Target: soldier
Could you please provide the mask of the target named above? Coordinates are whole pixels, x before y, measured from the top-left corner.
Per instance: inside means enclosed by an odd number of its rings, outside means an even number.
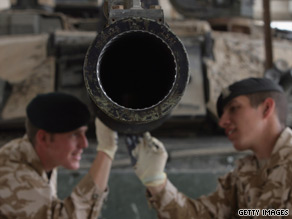
[[[287,216],[292,210],[292,130],[285,125],[287,110],[287,103],[285,95],[281,87],[268,79],[260,78],[248,78],[235,83],[223,90],[217,101],[217,108],[219,119],[219,125],[224,129],[227,136],[238,151],[250,150],[254,153],[238,160],[236,167],[233,171],[220,178],[218,186],[215,192],[207,196],[203,196],[194,200],[179,192],[175,186],[168,180],[164,170],[167,157],[167,153],[162,143],[146,133],[143,138],[132,151],[132,156],[138,160],[134,168],[137,176],[147,188],[148,200],[157,211],[159,218],[168,219],[203,218],[238,218],[243,215],[248,216],[278,215]],[[244,209],[256,209],[253,211],[244,211]]]
[[[57,188],[56,181],[58,165],[65,168],[75,170],[80,167],[80,162],[83,150],[88,147],[88,141],[86,136],[87,124],[90,119],[90,113],[86,105],[76,98],[70,95],[56,92],[52,93],[37,95],[28,105],[26,109],[27,116],[26,125],[26,133],[24,137],[13,140],[5,145],[0,150],[0,212],[1,218],[55,218],[77,218],[81,219],[90,218],[97,218],[100,212],[102,204],[108,193],[107,186],[111,166],[117,147],[117,133],[109,129],[96,118],[95,122],[98,141],[97,150],[98,152],[89,171],[74,189],[69,197],[62,201],[57,196]]]

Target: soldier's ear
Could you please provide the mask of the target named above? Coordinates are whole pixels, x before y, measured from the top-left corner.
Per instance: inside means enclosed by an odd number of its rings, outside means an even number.
[[[263,103],[263,117],[266,118],[267,118],[273,114],[275,110],[275,103],[274,99],[270,98],[266,98],[264,102]]]
[[[49,133],[42,129],[39,129],[36,134],[36,143],[42,145],[46,145],[46,144],[49,139]]]

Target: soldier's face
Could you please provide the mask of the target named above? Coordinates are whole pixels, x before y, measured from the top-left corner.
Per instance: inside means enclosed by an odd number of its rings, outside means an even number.
[[[83,126],[71,132],[52,134],[52,136],[49,144],[50,148],[49,152],[51,155],[51,161],[53,162],[54,166],[63,166],[64,168],[71,169],[78,169],[80,166],[80,162],[83,151],[84,148],[88,147],[88,141],[86,136],[87,126]]]
[[[262,131],[264,127],[263,119],[262,113],[260,107],[255,108],[250,105],[250,101],[247,96],[242,95],[237,97],[233,99],[224,107],[222,116],[219,121],[219,125],[224,129],[227,136],[237,150],[245,150],[247,149],[256,150],[255,146],[256,147],[259,140],[258,137]]]

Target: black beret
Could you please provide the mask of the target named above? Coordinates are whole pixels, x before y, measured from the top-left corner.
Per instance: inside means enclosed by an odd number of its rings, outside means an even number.
[[[217,101],[217,111],[219,118],[220,118],[223,112],[223,109],[226,104],[231,100],[236,97],[242,95],[250,94],[259,92],[270,91],[283,92],[283,90],[281,86],[271,80],[267,78],[247,78],[234,83],[223,89]]]
[[[53,93],[42,94],[38,95],[30,101],[26,109],[27,116],[31,123],[38,128],[43,129],[49,132],[55,133],[59,133],[72,131],[88,123],[90,118],[90,113],[86,105],[77,98],[71,95],[63,93],[57,92],[51,92]]]

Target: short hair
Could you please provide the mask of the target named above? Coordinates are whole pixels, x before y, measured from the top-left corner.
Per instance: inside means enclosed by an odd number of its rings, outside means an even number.
[[[32,124],[30,120],[27,118],[26,117],[25,124],[26,134],[28,138],[28,139],[34,147],[36,142],[35,139],[37,132],[41,129]],[[54,139],[54,134],[56,133],[52,133],[48,132],[49,133],[51,138],[49,139],[52,140]]]
[[[27,118],[26,117],[25,123],[25,127],[27,136],[29,140],[34,147],[35,144],[35,138],[37,133],[40,129],[31,123],[29,119]]]
[[[262,103],[268,98],[272,98],[275,102],[275,105],[277,116],[279,120],[279,121],[282,125],[286,125],[288,111],[288,107],[287,98],[285,94],[286,93],[281,92],[271,91],[267,91],[263,92],[259,92],[248,94],[245,95],[249,98],[251,106],[255,108],[259,106]]]

